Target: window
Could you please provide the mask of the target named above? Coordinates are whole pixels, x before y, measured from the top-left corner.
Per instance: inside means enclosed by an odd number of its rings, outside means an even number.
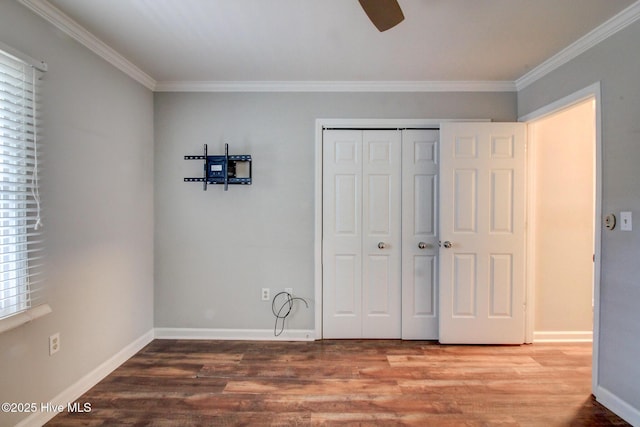
[[[38,63],[0,43],[0,319],[20,313],[24,313],[41,302],[38,297],[38,278],[41,272],[42,249],[39,188],[38,190],[38,149],[36,109],[37,105],[36,90],[40,72],[44,71],[46,64]],[[29,321],[34,316],[27,316]]]

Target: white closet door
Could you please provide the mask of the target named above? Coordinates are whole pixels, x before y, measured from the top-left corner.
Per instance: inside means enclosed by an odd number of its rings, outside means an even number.
[[[332,130],[323,132],[323,338],[353,338],[362,336],[362,132],[350,130]]]
[[[327,130],[323,134],[323,338],[400,338],[401,326],[401,281],[400,267],[401,241],[400,208],[401,186],[401,156],[400,131]]]
[[[363,270],[363,317],[362,338],[400,338],[401,334],[401,166],[401,132],[392,130],[363,131]]]
[[[525,125],[521,123],[446,123],[441,126],[440,155],[440,238],[443,243],[440,253],[440,315],[439,340],[443,343],[504,344],[524,343],[525,235]]]
[[[402,164],[403,184],[402,215],[402,339],[438,339],[438,235],[437,201],[438,197],[438,142],[439,132],[435,130],[404,130],[402,136],[403,159]]]

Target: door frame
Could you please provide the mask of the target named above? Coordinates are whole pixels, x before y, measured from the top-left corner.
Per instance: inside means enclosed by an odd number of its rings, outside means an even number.
[[[488,119],[370,119],[329,119],[317,118],[315,125],[315,180],[314,259],[314,294],[315,302],[314,307],[315,313],[314,338],[318,340],[322,339],[322,325],[323,309],[322,302],[323,288],[322,265],[322,254],[323,194],[322,182],[323,174],[323,129],[402,129],[406,128],[425,129],[439,129],[441,123],[458,121],[473,122],[488,122]]]
[[[536,121],[564,110],[586,100],[595,99],[595,151],[594,172],[595,176],[594,185],[594,205],[594,256],[593,287],[594,301],[592,351],[592,392],[594,396],[599,384],[598,377],[599,343],[600,302],[601,262],[602,204],[602,122],[601,90],[600,81],[555,101],[519,118],[518,121],[528,123]],[[525,338],[528,343],[533,342],[535,319],[535,281],[533,269],[527,267],[527,288],[526,292],[527,308],[525,327]],[[535,191],[532,186],[535,169],[531,163],[533,157],[529,155],[528,160],[529,180],[528,178],[527,198],[528,202],[527,213],[528,218],[532,218]],[[532,221],[527,222],[527,266],[533,265],[534,250],[533,252],[534,237]]]

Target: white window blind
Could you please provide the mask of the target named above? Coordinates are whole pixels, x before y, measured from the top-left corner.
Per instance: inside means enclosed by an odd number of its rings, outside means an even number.
[[[39,281],[42,270],[42,245],[39,190],[38,185],[38,149],[37,92],[39,72],[30,61],[24,60],[3,45],[0,45],[0,319],[24,312],[41,303]]]

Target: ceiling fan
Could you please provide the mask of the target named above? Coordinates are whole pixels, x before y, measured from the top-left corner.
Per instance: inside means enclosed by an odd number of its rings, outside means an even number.
[[[359,0],[360,4],[371,21],[381,33],[395,26],[404,20],[404,15],[397,0]]]

